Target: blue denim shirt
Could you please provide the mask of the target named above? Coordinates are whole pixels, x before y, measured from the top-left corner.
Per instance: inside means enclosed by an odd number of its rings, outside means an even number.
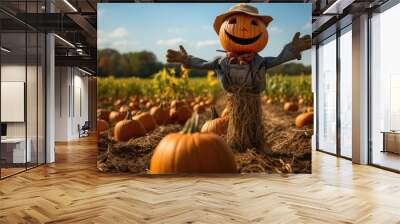
[[[301,60],[301,52],[297,52],[293,47],[291,43],[288,43],[277,57],[261,57],[258,53],[248,65],[230,64],[226,57],[216,59],[213,61],[207,61],[190,55],[184,64],[183,62],[184,67],[191,69],[196,69],[215,70],[216,73],[223,89],[229,92],[242,92],[259,94],[266,89],[266,79],[267,69],[268,69],[294,59]]]

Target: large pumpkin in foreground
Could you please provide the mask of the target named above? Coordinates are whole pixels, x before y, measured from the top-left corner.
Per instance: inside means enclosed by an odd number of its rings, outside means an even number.
[[[239,14],[234,14],[226,19],[222,24],[218,33],[221,46],[228,52],[244,53],[253,52],[259,52],[264,49],[268,41],[268,35],[265,23],[259,19],[259,18],[242,13],[237,13]]]
[[[179,133],[170,134],[163,138],[156,148],[151,159],[150,172],[152,174],[197,173],[236,173],[237,171],[236,165],[232,151],[222,138],[212,133],[200,133],[196,132],[198,115],[196,113],[186,124],[183,130]]]

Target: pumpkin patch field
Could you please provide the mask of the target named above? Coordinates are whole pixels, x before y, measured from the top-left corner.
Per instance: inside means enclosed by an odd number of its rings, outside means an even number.
[[[261,95],[264,127],[265,151],[250,148],[243,151],[231,146],[227,142],[226,136],[229,125],[228,116],[230,112],[227,102],[228,98],[223,90],[221,90],[215,73],[211,71],[204,78],[191,78],[183,68],[178,74],[174,69],[164,68],[149,79],[131,78],[98,78],[98,118],[97,122],[98,150],[97,166],[100,171],[109,172],[129,172],[137,174],[180,174],[213,173],[311,173],[311,144],[313,116],[311,84],[311,75],[286,76],[282,75],[267,77],[267,90]]]

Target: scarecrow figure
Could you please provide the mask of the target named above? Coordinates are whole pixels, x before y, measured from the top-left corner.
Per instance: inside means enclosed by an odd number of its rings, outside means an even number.
[[[214,29],[219,37],[220,44],[226,52],[226,57],[220,58],[213,61],[206,61],[187,54],[186,50],[181,45],[179,51],[169,49],[166,56],[169,63],[181,63],[185,68],[192,69],[196,69],[215,70],[223,89],[227,92],[228,100],[229,118],[227,139],[231,147],[239,151],[244,151],[249,148],[255,148],[259,151],[269,152],[264,146],[264,131],[260,93],[264,91],[266,87],[266,73],[268,69],[294,59],[301,60],[301,52],[311,48],[311,38],[308,34],[300,38],[300,33],[296,33],[293,38],[291,43],[287,44],[282,51],[277,57],[263,57],[257,54],[259,52],[264,49],[268,41],[268,33],[266,28],[273,18],[269,16],[259,15],[257,8],[244,3],[233,6],[227,13],[217,16],[214,22]]]

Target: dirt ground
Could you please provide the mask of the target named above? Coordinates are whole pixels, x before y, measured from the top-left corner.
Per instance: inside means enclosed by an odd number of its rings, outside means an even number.
[[[238,171],[242,173],[311,173],[311,138],[313,131],[311,126],[299,129],[294,126],[294,121],[299,112],[293,113],[287,113],[283,111],[281,105],[272,105],[264,103],[263,105],[266,145],[272,150],[272,154],[259,153],[252,149],[248,149],[245,153],[240,153],[233,149],[237,165]],[[131,140],[127,142],[116,142],[105,133],[98,139],[98,170],[106,172],[130,172],[140,174],[144,174],[148,172],[150,160],[154,149],[162,138],[170,133],[179,131],[183,126],[172,124],[167,126],[160,126],[145,136]],[[207,111],[200,115],[200,126],[212,115]],[[223,110],[225,103],[222,96],[215,106],[220,113]]]

